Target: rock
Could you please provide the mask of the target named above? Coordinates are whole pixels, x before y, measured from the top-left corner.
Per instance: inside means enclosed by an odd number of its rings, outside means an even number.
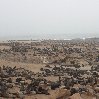
[[[99,93],[96,94],[96,99],[99,99]]]
[[[32,96],[33,95],[36,95],[36,92],[35,91],[31,91]]]
[[[57,89],[57,90],[54,96],[51,97],[51,99],[64,99],[70,96],[70,92],[66,89]]]
[[[75,93],[77,94],[73,94],[70,98],[71,99],[82,99],[79,93]]]
[[[18,92],[18,98],[23,99],[25,98],[25,96],[22,92]]]

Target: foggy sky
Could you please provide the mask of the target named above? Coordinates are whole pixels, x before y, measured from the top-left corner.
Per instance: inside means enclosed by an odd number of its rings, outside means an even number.
[[[10,39],[29,38],[27,39],[34,38],[54,38],[59,39],[63,38],[63,39],[67,38],[71,38],[94,37],[99,37],[99,0],[0,0],[0,39]]]

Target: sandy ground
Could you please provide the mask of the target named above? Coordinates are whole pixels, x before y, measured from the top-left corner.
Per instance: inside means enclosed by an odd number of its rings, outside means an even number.
[[[10,46],[0,46],[0,49],[3,50],[4,48],[9,49],[10,49]]]
[[[3,65],[12,67],[17,66],[17,68],[21,67],[31,71],[36,72],[34,73],[40,72],[40,68],[44,66],[43,64],[34,64],[24,63],[18,62],[14,62],[3,60],[0,59],[0,66],[4,66]]]
[[[40,68],[44,67],[46,65],[44,64],[38,64],[28,63],[14,62],[9,61],[1,59],[0,60],[0,66],[4,66],[3,65],[12,67],[17,66],[17,68],[21,67],[31,71],[36,72],[34,73],[40,72]],[[45,95],[41,94],[33,95],[25,96],[25,99],[56,99],[57,96],[60,96],[60,94],[64,96],[64,93],[66,96],[66,90],[65,92],[61,90],[57,89],[55,90],[49,90],[49,91],[51,95]],[[74,95],[69,99],[96,99],[94,97],[90,96],[89,96],[86,94],[82,94],[82,96],[78,95],[80,94],[76,94]],[[55,81],[59,78],[57,77],[55,77],[51,76],[50,77],[46,77],[47,80]],[[87,62],[86,62],[82,60],[80,63],[81,64],[85,64],[87,66],[88,65]],[[1,50],[5,48],[5,46],[0,46],[0,48]],[[7,46],[6,45],[6,49],[9,49],[11,47]],[[85,68],[87,67],[83,68],[84,69],[90,69],[90,67]],[[67,91],[67,95],[68,97],[68,93]],[[2,99],[4,99],[3,97]]]

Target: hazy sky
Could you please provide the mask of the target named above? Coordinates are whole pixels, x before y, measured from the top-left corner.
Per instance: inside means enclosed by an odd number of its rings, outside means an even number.
[[[1,39],[9,38],[7,39],[22,38],[46,38],[69,38],[88,37],[93,37],[98,36],[99,38],[99,0],[0,0],[0,39],[3,38]]]

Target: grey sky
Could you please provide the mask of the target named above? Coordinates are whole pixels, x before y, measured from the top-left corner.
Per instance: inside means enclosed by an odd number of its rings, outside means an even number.
[[[99,0],[0,0],[0,39],[2,38],[6,39],[6,38],[10,39],[15,38],[23,38],[21,37],[28,38],[52,38],[69,38],[88,37],[93,37],[98,36],[99,38]]]

